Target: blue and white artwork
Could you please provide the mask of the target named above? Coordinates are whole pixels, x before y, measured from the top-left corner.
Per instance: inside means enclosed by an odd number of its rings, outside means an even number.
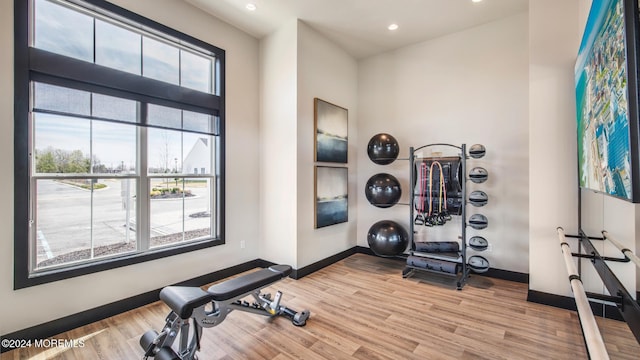
[[[347,163],[348,131],[348,110],[316,98],[315,103],[316,141],[316,162]]]
[[[348,168],[344,167],[332,167],[316,166],[316,183],[315,187],[316,205],[316,212],[315,227],[318,228],[332,225],[348,221]]]
[[[627,62],[625,39],[625,27],[624,0],[593,0],[575,67],[579,172],[579,186],[632,201],[632,190],[630,145]]]

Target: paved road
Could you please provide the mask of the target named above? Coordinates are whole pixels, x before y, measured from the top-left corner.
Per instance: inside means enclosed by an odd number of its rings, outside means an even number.
[[[122,184],[125,180],[100,180],[108,187],[94,191],[93,199],[90,191],[51,180],[39,180],[38,185],[38,261],[72,251],[90,248],[93,235],[93,247],[127,241],[127,236],[135,240],[135,189],[132,179],[131,194],[130,229],[134,229],[127,232],[126,221],[126,211],[123,205]],[[183,222],[185,231],[209,227],[210,218],[192,218],[187,215],[207,210],[207,188],[192,188],[192,193],[197,196],[184,199],[151,200],[151,236],[156,236],[182,232]],[[91,209],[92,201],[94,210],[92,215]]]

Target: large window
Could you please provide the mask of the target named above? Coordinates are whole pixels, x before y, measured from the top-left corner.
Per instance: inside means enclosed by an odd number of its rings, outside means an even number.
[[[15,0],[16,27],[15,52],[15,287],[20,288],[198,249],[223,243],[224,145],[224,51],[101,0]]]

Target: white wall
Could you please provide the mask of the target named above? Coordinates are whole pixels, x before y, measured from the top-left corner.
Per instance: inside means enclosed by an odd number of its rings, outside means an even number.
[[[296,231],[297,227],[297,192],[296,167],[298,142],[296,126],[297,86],[297,19],[288,22],[275,32],[260,41],[261,116],[260,123],[260,227],[262,236],[261,255],[263,259],[278,263],[288,264],[297,269],[296,253],[297,249]]]
[[[635,242],[637,231],[637,205],[632,203],[588,190],[581,190],[582,226],[583,231],[589,236],[600,237],[602,230],[607,230],[611,237],[622,243],[626,247],[633,250],[635,246]],[[635,297],[636,291],[636,265],[630,262],[626,263],[607,262],[607,264],[629,292]],[[588,259],[582,259],[582,273],[581,277],[586,291],[597,293],[607,293],[603,283]],[[593,240],[592,244],[601,255],[619,258],[623,256],[619,250],[609,242]],[[568,240],[573,249],[577,251],[577,240]],[[572,228],[571,233],[576,233]]]
[[[635,217],[635,234],[640,234],[640,212],[636,208]],[[640,269],[636,268],[636,300],[638,300],[637,293],[640,292]],[[640,255],[638,255],[640,252],[640,237],[636,236],[635,244],[635,248],[629,247],[635,252],[633,253],[637,255],[635,256],[640,256]],[[634,245],[632,244],[628,244],[632,246]]]
[[[296,268],[301,268],[355,246],[355,198],[349,198],[349,222],[314,230],[314,98],[318,97],[349,109],[349,168],[350,176],[349,193],[355,193],[355,157],[357,105],[357,64],[347,53],[299,20],[291,20],[260,41],[261,73],[261,119],[260,123],[261,155],[261,232],[263,236],[261,257],[268,261],[290,264]]]
[[[369,204],[364,195],[365,185],[370,176],[380,172],[391,173],[401,182],[403,194],[401,202],[409,203],[409,161],[398,160],[387,166],[377,165],[370,161],[366,152],[367,143],[374,134],[384,132],[391,134],[400,142],[400,158],[407,158],[409,146],[417,147],[431,143],[471,144],[482,143],[488,148],[486,157],[479,160],[468,160],[468,167],[483,166],[490,172],[489,180],[483,184],[468,183],[471,190],[482,189],[489,195],[489,204],[482,208],[467,207],[469,213],[482,213],[490,219],[488,228],[481,231],[468,230],[468,237],[476,233],[485,236],[491,244],[493,251],[482,253],[495,268],[528,273],[528,203],[529,199],[528,156],[528,55],[527,14],[523,13],[505,19],[366,59],[359,63],[358,131],[358,245],[367,246],[366,235],[370,226],[377,221],[385,219],[394,220],[409,228],[409,208],[401,204],[387,209],[377,208]],[[455,240],[459,232],[459,220],[447,225],[455,228],[453,238],[436,240]]]
[[[226,241],[225,245],[148,262],[14,291],[13,286],[13,198],[11,190],[7,192],[0,206],[0,281],[0,334],[5,334],[102,305],[254,259],[259,257],[259,208],[257,201],[259,194],[258,120],[259,112],[258,41],[242,32],[180,1],[164,0],[142,0],[136,1],[116,0],[112,2],[222,48],[226,50],[227,159],[226,180]],[[0,150],[4,155],[0,161],[0,165],[4,170],[0,176],[6,189],[13,189],[13,1],[0,1],[0,45],[4,50],[0,54],[0,115],[2,130],[0,134]],[[240,240],[246,241],[246,249],[240,249]]]
[[[556,233],[556,228],[561,225],[569,234],[577,231],[577,188],[575,91],[573,70],[581,35],[578,29],[579,0],[537,0],[529,2],[530,72],[530,104],[529,151],[531,155],[529,171],[530,195],[530,289],[560,295],[569,295],[570,291]]]
[[[358,140],[357,121],[358,117],[357,98],[357,63],[350,55],[300,20],[298,26],[298,48],[297,135],[298,140],[297,153],[298,178],[297,189],[297,227],[298,250],[297,259],[298,269],[356,246],[356,221],[357,217],[356,204],[357,179],[356,174],[357,166]],[[348,109],[348,148],[349,204],[348,222],[321,228],[314,230],[314,138],[315,134],[314,123],[314,97],[316,97]],[[321,165],[338,166],[344,165],[325,163]]]
[[[0,335],[22,327],[16,315],[21,312],[14,312],[11,307],[18,304],[19,300],[25,297],[13,293],[13,210],[14,197],[13,192],[13,127],[13,71],[14,67],[13,54],[13,1],[1,1],[0,6],[0,43],[5,50],[0,53],[0,108],[0,123],[3,129],[0,133],[0,149],[5,155],[0,160],[0,164],[5,170],[0,175],[0,179],[7,190],[4,201],[0,205],[0,238],[4,240],[0,241],[0,304],[6,304],[0,308],[0,318],[10,321],[0,321]],[[29,311],[25,307],[23,311]]]

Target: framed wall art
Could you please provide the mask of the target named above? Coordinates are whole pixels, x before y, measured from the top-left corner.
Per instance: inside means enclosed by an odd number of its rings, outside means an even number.
[[[580,187],[588,189],[633,202],[640,202],[640,168],[639,149],[640,137],[638,119],[637,42],[638,21],[637,14],[638,0],[593,0],[579,51],[575,67],[579,176]]]
[[[314,102],[315,138],[315,162],[347,163],[348,133],[348,110],[315,97]]]
[[[348,220],[348,168],[342,167],[316,166],[315,169],[315,228],[319,228],[349,221]]]

